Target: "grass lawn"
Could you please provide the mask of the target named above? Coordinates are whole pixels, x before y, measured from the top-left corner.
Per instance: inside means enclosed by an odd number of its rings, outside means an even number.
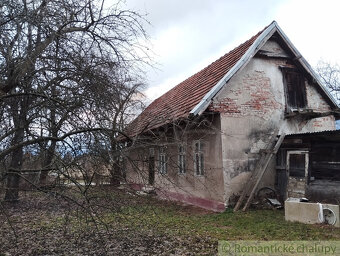
[[[124,211],[118,214],[109,214],[104,218],[113,220],[119,216],[121,217],[121,223],[124,223],[131,228],[136,227],[145,229],[152,228],[161,233],[171,234],[173,236],[189,236],[194,234],[200,237],[208,236],[217,240],[340,240],[340,229],[331,227],[324,225],[307,225],[299,223],[286,222],[284,219],[284,210],[250,210],[246,212],[240,212],[234,213],[231,208],[223,213],[201,213],[194,210],[190,212],[194,207],[176,206],[170,205],[160,207],[158,206],[131,207],[124,209]]]
[[[92,193],[86,209],[57,199],[39,195],[27,195],[16,205],[12,206],[2,203],[2,210],[0,214],[0,255],[165,255],[216,255],[218,240],[340,240],[340,229],[322,225],[309,225],[285,222],[283,210],[250,210],[246,212],[233,213],[231,209],[223,213],[213,213],[190,206],[185,206],[170,202],[113,191],[106,193],[96,191]],[[88,214],[87,209],[91,209],[92,215]]]

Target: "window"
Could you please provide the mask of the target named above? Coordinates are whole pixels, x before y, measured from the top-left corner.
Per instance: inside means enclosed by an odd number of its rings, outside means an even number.
[[[149,148],[149,155],[148,164],[149,178],[148,176],[149,180],[149,185],[154,185],[155,175],[155,159],[154,154],[155,156],[155,152],[154,148]]]
[[[181,174],[185,174],[186,172],[186,165],[185,160],[186,162],[185,155],[185,148],[183,144],[182,144],[178,146],[178,172]]]
[[[305,154],[290,154],[289,157],[289,176],[294,177],[302,178],[306,176],[306,165]]]
[[[150,149],[149,147],[149,156],[153,156],[151,157],[155,156],[155,150],[152,146]]]
[[[198,175],[204,175],[204,156],[203,149],[204,145],[202,141],[200,140],[198,140],[194,142],[194,164],[195,174]]]
[[[165,150],[165,148],[163,145],[161,148],[160,146],[159,157],[159,172],[162,174],[166,174],[167,172],[167,161],[166,157],[167,158]]]
[[[303,76],[299,73],[291,69],[283,69],[283,73],[286,95],[286,103],[287,111],[297,111],[297,110],[306,108],[307,104],[306,95],[305,80]]]

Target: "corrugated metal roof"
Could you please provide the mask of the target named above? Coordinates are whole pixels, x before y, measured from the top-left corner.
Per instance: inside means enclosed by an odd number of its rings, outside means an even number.
[[[286,134],[286,137],[294,137],[298,136],[313,135],[340,135],[340,130],[323,130],[325,131],[312,132],[298,133]]]

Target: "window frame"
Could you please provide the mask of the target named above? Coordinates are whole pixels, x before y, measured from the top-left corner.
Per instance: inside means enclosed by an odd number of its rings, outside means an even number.
[[[308,177],[309,175],[309,151],[305,150],[288,150],[286,156],[286,169],[288,172],[288,177],[291,177],[297,179],[304,179]],[[300,155],[300,156],[304,155],[304,167],[303,176],[299,174],[297,176],[296,171],[293,175],[291,172],[291,169],[299,169],[295,167],[295,168],[290,166],[290,161],[291,155]]]
[[[195,176],[205,176],[204,160],[204,144],[202,140],[195,140],[193,146],[194,165],[194,168]],[[198,144],[198,147],[195,146]]]
[[[280,67],[283,77],[283,81],[285,96],[285,108],[287,113],[291,112],[298,111],[301,109],[307,109],[308,107],[307,97],[306,86],[305,82],[306,80],[304,76],[296,69],[294,68]],[[289,92],[291,91],[289,88],[288,76],[295,76],[295,78],[290,78],[290,80],[292,80],[296,79],[298,83],[290,85],[292,86],[294,90],[298,89],[299,97],[295,93],[294,97],[291,97]],[[302,102],[299,101],[302,100]]]
[[[186,174],[186,148],[185,144],[179,144],[178,147],[178,173],[182,175]]]
[[[158,161],[159,161],[158,171],[159,173],[165,175],[163,174],[167,174],[167,160],[166,147],[164,146],[160,146],[159,151]]]

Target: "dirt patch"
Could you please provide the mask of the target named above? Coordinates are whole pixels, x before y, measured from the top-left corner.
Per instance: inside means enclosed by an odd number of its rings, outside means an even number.
[[[92,204],[87,206],[93,210],[93,216],[85,213],[86,200],[77,195],[71,201],[45,194],[34,193],[21,195],[21,200],[15,204],[1,203],[0,220],[0,255],[195,255],[208,249],[207,255],[212,253],[210,246],[215,244],[208,239],[203,242],[202,238],[189,238],[185,239],[162,232],[149,226],[145,229],[134,211],[139,206],[145,205],[159,209],[167,207],[180,214],[203,214],[207,213],[191,206],[181,206],[172,202],[162,201],[151,198],[139,197],[135,195],[127,195],[120,191],[111,190],[108,194],[98,190],[91,194],[91,200]],[[133,207],[130,213],[121,211],[128,207]],[[198,239],[201,244],[196,246]],[[110,219],[105,218],[110,215]]]

